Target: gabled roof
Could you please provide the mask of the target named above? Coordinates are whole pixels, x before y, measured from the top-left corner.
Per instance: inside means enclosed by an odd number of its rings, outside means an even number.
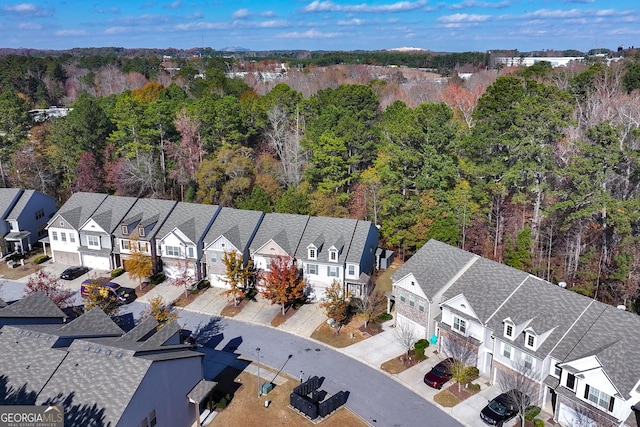
[[[409,274],[413,274],[415,278],[429,300],[433,300],[434,296],[439,292],[472,260],[480,258],[471,253],[446,244],[436,240],[431,239],[406,262],[395,271],[391,277],[394,282],[399,281]]]
[[[528,322],[528,326],[538,335],[544,334],[551,331],[550,335],[540,344],[534,354],[541,358],[546,357],[571,328],[573,324],[589,306],[593,300],[579,294],[572,292],[533,276],[529,276],[524,282],[489,321],[487,326],[499,335],[503,333],[503,320],[508,317],[516,326]],[[514,345],[531,354],[532,350],[524,347],[524,333],[513,341]]]
[[[354,219],[322,217],[310,217],[295,255],[295,258],[304,260],[308,259],[307,247],[312,245],[319,249],[317,255],[317,262],[341,264],[345,262],[358,221]],[[339,250],[337,262],[329,261],[329,255],[328,250],[332,246]]]
[[[106,198],[107,194],[95,193],[79,192],[73,194],[63,205],[49,222],[48,227],[54,226],[60,217],[64,218],[65,222],[70,226],[77,230],[84,224],[86,220],[90,217]]]
[[[16,203],[23,191],[22,189],[14,188],[0,188],[0,220],[4,220],[9,214],[15,203]]]
[[[135,203],[138,198],[132,197],[116,196],[110,195],[105,198],[103,202],[87,220],[82,225],[83,228],[91,218],[94,221],[107,233],[111,234],[119,227],[120,222]],[[87,232],[92,230],[86,229]]]
[[[174,207],[176,206],[177,202],[172,200],[150,199],[138,199],[122,221],[130,225],[131,219],[135,218],[135,222],[137,222],[145,227],[150,226],[151,228],[145,231],[145,236],[138,238],[143,241],[150,241],[156,237],[156,233],[162,226]],[[113,232],[113,235],[118,238],[127,238],[138,237],[137,229],[129,230],[129,234],[125,237],[122,233],[120,227],[116,227]]]
[[[78,317],[60,328],[60,335],[76,335],[80,334],[84,336],[97,336],[120,335],[124,332],[115,322],[98,307],[94,307],[94,308]]]
[[[297,249],[310,216],[303,215],[276,213],[266,213],[259,227],[257,232],[250,245],[251,252],[254,253],[267,243],[272,240],[289,255],[293,257]]]
[[[365,251],[373,250],[372,258],[375,254],[377,247],[377,237],[379,233],[377,228],[369,221],[365,221],[359,220],[356,225],[356,228],[351,240],[346,258],[346,262],[350,263],[359,264],[365,255]],[[371,233],[375,233],[376,238],[374,244],[376,247],[370,248],[366,248],[367,238]],[[367,272],[372,274],[372,271]]]
[[[459,294],[463,294],[484,325],[496,311],[523,282],[528,278],[529,274],[490,260],[479,258],[443,293],[443,302]]]
[[[241,252],[248,247],[250,241],[261,221],[265,213],[258,211],[242,210],[226,207],[222,207],[206,235],[204,241],[205,247],[213,242],[221,236],[223,236]]]
[[[198,243],[203,237],[209,228],[219,211],[220,207],[216,205],[208,205],[182,202],[178,202],[157,234],[157,239],[162,239],[175,229],[179,230],[183,233],[194,243]]]
[[[26,318],[55,318],[64,319],[67,317],[64,312],[51,301],[44,292],[39,291],[17,301],[10,305],[6,305],[2,308],[0,308],[0,318],[17,318],[21,317]]]

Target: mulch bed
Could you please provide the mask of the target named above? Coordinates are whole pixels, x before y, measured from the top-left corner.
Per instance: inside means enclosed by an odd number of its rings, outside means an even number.
[[[279,310],[278,312],[271,321],[271,326],[277,327],[293,316],[297,311],[294,307],[289,307],[285,309],[285,313],[283,316],[282,311],[283,310]]]
[[[371,336],[375,335],[384,331],[380,325],[373,322],[369,322],[366,328],[364,324],[358,328],[359,331],[363,333],[367,334]]]
[[[249,299],[242,299],[236,306],[233,301],[229,302],[222,310],[220,314],[223,316],[228,317],[233,317],[242,311],[243,308],[249,303]]]
[[[405,354],[399,356],[382,363],[381,369],[391,374],[397,374],[418,364],[427,359],[426,357],[420,361],[411,350],[409,357]]]

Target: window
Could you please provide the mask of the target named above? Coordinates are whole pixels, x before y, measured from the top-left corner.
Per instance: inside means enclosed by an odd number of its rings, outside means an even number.
[[[508,321],[505,321],[504,332],[505,337],[509,338],[513,338],[514,331],[514,327],[512,323]]]
[[[533,358],[531,355],[527,354],[525,354],[523,358],[523,363],[525,368],[530,370],[533,369]]]
[[[39,210],[35,212],[35,219],[37,220],[43,217],[44,217],[44,209],[39,209]]]
[[[339,277],[339,270],[337,266],[327,266],[327,276],[332,277]]]
[[[139,242],[137,246],[139,251],[145,252],[148,253],[149,251],[149,243],[147,242]]]
[[[330,250],[329,253],[329,257],[330,261],[337,261],[337,251],[335,250]]]
[[[318,273],[318,266],[315,264],[309,264],[307,265],[308,269],[308,273],[310,274],[317,275]]]
[[[217,261],[217,253],[213,252],[212,254],[211,252],[210,258],[210,262],[212,263],[216,263]]]
[[[353,265],[348,265],[348,273],[350,276],[354,276],[355,274],[355,266]]]
[[[167,256],[171,256],[178,257],[180,256],[180,247],[168,246],[169,245],[165,246],[165,251]]]
[[[145,417],[140,424],[140,427],[149,427],[148,419]]]
[[[60,222],[60,226],[63,227],[65,226],[65,222],[61,220]]]
[[[526,336],[526,341],[525,343],[526,347],[530,348],[535,349],[536,341],[536,336],[530,333],[527,333]]]
[[[61,232],[61,240],[62,242],[66,242],[67,241],[66,234],[65,232]]]
[[[52,231],[52,238],[55,242],[56,241],[58,240],[58,233],[56,231]]]
[[[511,359],[512,353],[512,349],[511,345],[504,343],[503,345],[503,349],[502,354],[503,356],[509,359]]]
[[[412,295],[410,295],[409,298],[409,305],[412,307],[416,306],[415,305],[415,297]]]
[[[75,243],[75,235],[72,233],[70,233],[69,236],[69,240],[71,243]]]
[[[156,411],[154,410],[152,410],[149,415],[149,421],[150,427],[155,427],[153,426],[157,425],[156,415]]]
[[[91,235],[87,236],[87,243],[88,247],[97,248],[99,249],[100,247],[100,239],[98,236],[94,236]]]
[[[194,248],[190,246],[189,248],[188,246],[188,255],[190,258],[194,258]]]
[[[466,321],[460,318],[454,316],[453,329],[463,334],[466,334],[467,324],[466,326]]]
[[[406,300],[406,295],[404,293],[400,293],[400,301],[404,303]]]
[[[589,385],[586,385],[585,390],[585,398],[592,402],[596,405],[612,413],[614,404],[614,398],[603,392]]]
[[[138,227],[138,234],[140,237],[144,237],[145,235],[145,231],[144,227]]]
[[[556,365],[554,368],[554,372],[553,375],[559,378],[560,377],[561,377],[562,372],[562,368]]]
[[[566,383],[566,387],[572,390],[575,390],[575,377],[573,374],[569,373],[567,375]]]
[[[308,251],[308,255],[309,259],[311,259],[315,260],[317,256],[316,249],[314,248],[309,248]]]
[[[122,225],[121,228],[121,232],[123,235],[127,235],[129,234],[128,227],[127,225]]]
[[[130,242],[127,240],[121,240],[121,248],[124,250],[130,250]]]
[[[419,301],[418,299],[418,308],[420,312],[424,312],[425,310],[425,308],[424,301],[420,299]]]

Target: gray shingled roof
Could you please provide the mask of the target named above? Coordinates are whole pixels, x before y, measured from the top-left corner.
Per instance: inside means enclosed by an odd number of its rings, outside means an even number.
[[[223,236],[231,242],[239,251],[243,251],[248,245],[255,230],[264,216],[263,212],[257,211],[233,209],[234,208],[223,207],[220,211],[210,228],[205,237],[204,242],[205,247],[210,244],[221,236]]]
[[[255,252],[268,242],[272,240],[293,258],[310,216],[292,214],[274,213],[266,213],[250,246],[251,253]]]
[[[141,322],[128,332],[117,339],[120,342],[126,341],[129,342],[138,342],[143,340],[149,336],[157,331],[159,324],[153,316],[148,316]]]
[[[35,190],[24,190],[20,196],[20,197],[9,213],[7,214],[6,219],[17,219],[20,215],[31,198],[35,194]]]
[[[317,259],[320,262],[330,263],[328,249],[333,246],[339,251],[337,263],[344,263],[355,231],[358,220],[353,219],[322,217],[310,217],[296,252],[295,258],[300,259],[307,260],[308,256],[307,247],[311,244],[315,245],[318,250]]]
[[[427,297],[432,301],[436,294],[440,291],[473,259],[479,259],[479,257],[471,253],[446,244],[436,240],[431,239],[406,262],[395,271],[391,276],[393,281],[397,282],[409,274],[412,273]]]
[[[121,335],[124,331],[107,315],[98,307],[94,307],[90,311],[86,312],[77,318],[61,327],[60,332],[61,335],[79,335],[88,336]]]
[[[528,278],[529,274],[490,260],[479,258],[457,279],[443,295],[443,302],[458,295],[463,294],[482,323],[486,323],[489,318],[509,296],[524,280]]]
[[[206,399],[217,384],[216,382],[206,380],[202,379],[187,395],[190,400],[198,404],[199,404]]]
[[[67,317],[62,310],[55,305],[46,295],[43,291],[39,291],[32,294],[0,309],[0,317],[9,317],[14,318],[18,317],[33,318],[56,318],[63,319]]]
[[[122,221],[129,223],[132,218],[135,218],[136,226],[138,221],[146,226],[153,224],[152,228],[146,231],[145,236],[139,238],[143,241],[150,241],[155,239],[157,231],[161,228],[164,222],[175,206],[177,202],[169,200],[153,199],[138,199]],[[114,236],[120,238],[129,238],[133,236],[137,236],[137,230],[129,230],[129,235],[126,236],[122,235],[120,227],[116,227],[113,232]]]
[[[540,358],[546,357],[574,323],[594,300],[576,293],[568,291],[534,276],[529,276],[527,279],[490,320],[487,326],[498,334],[502,335],[504,328],[503,323],[504,319],[509,318],[517,325],[528,322],[528,327],[532,328],[537,336],[552,331],[550,335],[541,343],[534,354]],[[530,353],[532,351],[524,347],[524,333],[513,341],[514,345]]]
[[[91,217],[105,232],[110,234],[119,227],[120,222],[135,203],[137,198],[133,197],[115,196],[109,195],[95,211]]]
[[[23,190],[16,188],[0,188],[0,220],[4,220],[9,214],[11,209]]]
[[[49,222],[50,226],[61,217],[71,226],[75,229],[78,230],[91,216],[101,204],[107,196],[106,194],[96,193],[79,192],[73,194],[58,211]]]
[[[367,238],[370,232],[378,233],[377,228],[369,221],[365,221],[359,220],[356,225],[356,227],[349,246],[349,250],[346,257],[346,262],[355,263],[360,264],[364,256],[365,251],[369,251],[371,248],[374,252],[377,248],[377,242],[376,247],[370,248],[366,247]],[[375,253],[370,256],[374,257]],[[373,273],[370,271],[366,273]]]
[[[199,242],[207,231],[217,213],[220,208],[216,205],[209,205],[181,202],[179,201],[157,234],[157,238],[161,239],[165,237],[172,231],[177,228],[189,238],[194,244]]]

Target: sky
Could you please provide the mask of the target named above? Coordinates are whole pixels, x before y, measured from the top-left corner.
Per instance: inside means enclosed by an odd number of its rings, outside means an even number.
[[[130,0],[95,1],[89,0],[50,0],[23,2],[0,0],[0,48],[66,49],[80,47],[172,48],[185,49],[204,46],[218,50],[228,47],[240,47],[251,50],[373,50],[412,47],[435,51],[459,52],[516,49],[522,52],[549,49],[576,49],[584,52],[594,48],[607,48],[615,50],[618,46],[640,46],[640,1],[636,0],[287,0],[140,1]]]

